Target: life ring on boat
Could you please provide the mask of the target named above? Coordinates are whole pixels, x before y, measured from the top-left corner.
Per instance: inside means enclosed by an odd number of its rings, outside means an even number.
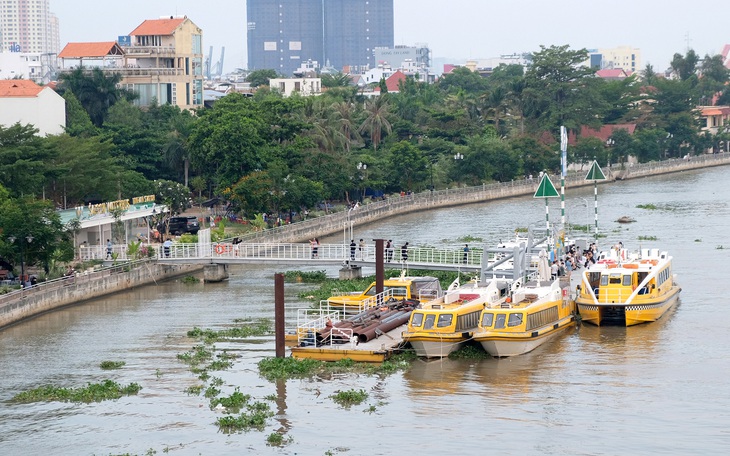
[[[220,255],[226,252],[226,251],[225,247],[221,244],[219,244],[215,246],[215,252]]]

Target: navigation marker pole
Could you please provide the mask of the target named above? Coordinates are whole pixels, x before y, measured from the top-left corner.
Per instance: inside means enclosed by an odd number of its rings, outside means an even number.
[[[606,179],[605,175],[595,159],[592,164],[590,169],[587,174],[585,180],[593,180],[594,184],[594,211],[595,229],[594,240],[597,241],[598,235],[598,213],[597,190],[597,181]]]
[[[547,235],[549,240],[549,248],[552,255],[552,247],[554,242],[550,228],[549,219],[549,209],[548,198],[554,197],[558,197],[559,195],[555,187],[550,180],[546,172],[544,173],[537,189],[534,195],[534,198],[545,198],[546,222]]]
[[[567,147],[568,139],[566,127],[562,126],[560,127],[561,143],[561,211],[561,224],[565,230],[565,178],[567,174]]]

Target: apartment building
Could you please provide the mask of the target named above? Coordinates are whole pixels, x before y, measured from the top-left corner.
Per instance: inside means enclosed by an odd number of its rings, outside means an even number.
[[[136,92],[139,96],[135,103],[141,106],[147,106],[155,102],[159,104],[173,104],[185,109],[203,107],[203,67],[202,30],[185,16],[171,17],[144,21],[127,35],[120,36],[118,42],[84,43],[68,43],[59,55],[63,71],[71,71],[78,67],[87,68],[100,68],[104,71],[122,74],[120,85],[125,88]]]
[[[374,49],[381,47],[392,47],[394,39],[394,25],[393,0],[269,0],[247,0],[247,13],[248,64],[250,70],[272,69],[283,75],[291,75],[307,61],[315,61],[342,71],[344,67],[371,68],[375,66]]]
[[[54,14],[50,12],[49,0],[0,0],[0,52],[44,54],[58,54],[60,42],[58,20]]]

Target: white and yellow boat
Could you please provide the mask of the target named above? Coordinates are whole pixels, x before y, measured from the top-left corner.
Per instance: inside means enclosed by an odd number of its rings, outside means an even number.
[[[366,290],[352,294],[333,296],[326,300],[330,308],[359,313],[373,307],[381,304],[383,300],[394,298],[400,300],[409,300],[414,299],[424,302],[440,297],[443,293],[439,280],[435,277],[425,276],[420,277],[416,276],[412,277],[402,276],[384,280],[383,296],[376,296],[376,281],[372,283]]]
[[[582,321],[597,325],[613,324],[627,326],[656,321],[676,304],[681,290],[672,272],[672,258],[666,251],[661,252],[657,249],[643,249],[639,252],[629,252],[624,249],[612,249],[601,254],[597,262],[582,272],[576,303]]]
[[[521,286],[519,281],[515,282],[509,298],[500,304],[489,306],[481,312],[479,328],[475,333],[473,339],[481,344],[487,353],[495,357],[504,357],[520,355],[531,351],[559,334],[567,328],[575,325],[575,304],[569,295],[569,288],[562,288],[559,280],[551,281],[534,281]]]
[[[409,343],[415,350],[418,356],[430,358],[444,357],[456,350],[466,341],[471,338],[478,325],[480,315],[485,306],[496,305],[506,299],[509,289],[509,281],[494,279],[485,284],[471,283],[464,286],[452,285],[443,297],[425,303],[412,312],[406,331],[402,334],[404,341]]]

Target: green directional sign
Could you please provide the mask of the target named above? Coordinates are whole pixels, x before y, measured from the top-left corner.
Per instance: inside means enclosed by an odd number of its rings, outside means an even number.
[[[605,180],[606,178],[602,170],[595,159],[592,164],[590,169],[587,174],[585,180]]]
[[[559,197],[559,194],[552,182],[550,180],[547,174],[544,174],[536,191],[533,198],[542,198]]]

